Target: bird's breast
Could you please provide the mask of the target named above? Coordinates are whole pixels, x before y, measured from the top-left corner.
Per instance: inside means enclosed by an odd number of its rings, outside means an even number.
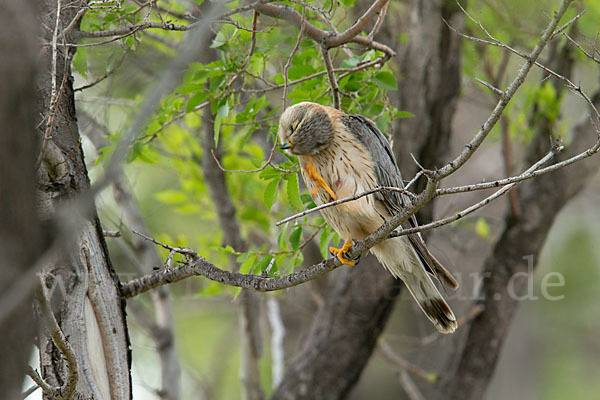
[[[376,179],[373,170],[373,162],[368,151],[360,144],[342,137],[342,140],[334,140],[331,145],[317,154],[309,157],[300,156],[299,160],[301,164],[303,178],[309,191],[313,191],[317,185],[306,173],[306,167],[311,163],[316,171],[324,180],[334,192],[338,200],[348,198],[364,192],[377,186]],[[323,215],[330,225],[345,239],[360,239],[375,230],[381,223],[381,219],[375,208],[373,194],[321,210]],[[325,204],[333,200],[326,190],[320,188],[313,197],[317,205]]]

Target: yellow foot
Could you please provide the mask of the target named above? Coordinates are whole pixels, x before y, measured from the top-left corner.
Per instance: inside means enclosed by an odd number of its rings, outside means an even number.
[[[345,258],[345,253],[352,247],[353,243],[352,241],[346,241],[343,246],[342,248],[338,249],[334,247],[330,247],[329,249],[331,253],[335,254],[342,264],[346,265],[353,266],[355,265],[355,261],[351,260]]]

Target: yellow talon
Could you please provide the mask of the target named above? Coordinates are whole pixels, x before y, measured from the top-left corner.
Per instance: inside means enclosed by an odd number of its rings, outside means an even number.
[[[310,194],[314,197],[318,192],[319,189],[322,188],[327,191],[327,192],[333,200],[337,200],[337,197],[333,191],[328,185],[323,178],[314,167],[311,156],[306,156],[307,160],[306,164],[303,168],[305,173],[312,181],[316,183],[316,186],[312,189]]]
[[[346,265],[353,266],[355,265],[355,261],[346,259],[344,256],[344,252],[345,253],[352,247],[353,243],[352,241],[346,241],[343,246],[342,248],[338,249],[334,247],[330,247],[329,249],[331,253],[335,254],[342,264]]]

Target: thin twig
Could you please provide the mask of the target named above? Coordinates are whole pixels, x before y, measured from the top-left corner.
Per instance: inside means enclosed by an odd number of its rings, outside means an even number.
[[[61,0],[57,0],[56,18],[55,23],[52,40],[51,76],[51,93],[45,130],[40,151],[36,165],[37,169],[41,165],[48,142],[51,138],[54,118],[55,107],[58,100],[59,94],[62,90],[62,82],[61,85],[61,90],[57,92],[57,68],[58,48],[57,50],[58,42],[58,32],[62,5]],[[69,60],[68,59],[64,61],[67,65]],[[63,83],[65,77],[66,73],[63,77]]]
[[[432,229],[454,222],[479,209],[500,197],[520,182],[518,181],[505,186],[496,192],[477,203],[470,206],[462,210],[451,216],[434,221],[430,223],[407,229],[401,229],[392,233],[389,237],[395,237],[407,235]],[[525,171],[522,175],[526,175],[536,170],[548,161],[564,148],[562,146],[552,150],[548,153],[540,160]]]
[[[195,23],[187,25],[182,25],[170,23],[158,22],[145,22],[143,23],[137,24],[111,30],[91,31],[79,31],[74,35],[76,39],[85,38],[101,38],[119,36],[122,38],[147,29],[158,29],[170,31],[186,31],[195,28]]]
[[[36,388],[41,388],[44,394],[52,397],[62,399],[60,392],[60,387],[55,387],[49,384],[40,376],[38,372],[31,367],[28,367],[26,373],[35,383],[37,385]],[[32,393],[31,391],[27,396]]]
[[[600,113],[586,93],[581,89],[580,85],[575,85],[571,80],[536,61],[539,54],[539,52],[535,58],[532,58],[533,52],[532,55],[527,55],[500,41],[493,37],[483,26],[483,25],[468,14],[467,15],[480,26],[491,40],[482,39],[465,34],[448,24],[446,25],[454,32],[463,37],[472,41],[503,48],[513,53],[526,60],[524,65],[531,69],[531,65],[535,65],[554,77],[565,82],[567,86],[580,95],[585,100],[595,113],[597,118],[600,119]],[[549,34],[545,30],[544,35]]]
[[[117,71],[117,70],[122,64],[129,53],[129,51],[126,51],[119,60],[113,67],[113,68],[104,74],[104,75],[92,82],[81,86],[74,89],[73,91],[75,92],[87,89],[94,86],[98,84],[110,76]]]
[[[309,23],[306,23],[305,34],[312,39],[328,48],[338,47],[347,43],[352,42],[357,43],[384,53],[389,57],[393,57],[397,54],[389,47],[359,34],[366,24],[372,19],[387,0],[377,0],[359,19],[351,28],[341,34],[337,34],[323,30]],[[300,13],[288,6],[283,5],[265,4],[258,4],[254,8],[261,13],[276,18],[285,20],[300,29],[302,22],[302,17]]]
[[[40,386],[37,384],[35,384],[31,386],[26,390],[22,393],[22,398],[25,399],[35,392],[36,390],[40,389]],[[28,373],[27,373],[28,375],[30,374]]]
[[[175,247],[168,245],[146,235],[135,230],[132,230],[133,233],[145,239],[170,251],[171,251],[192,257],[198,257],[197,253],[189,248]]]
[[[587,57],[593,61],[597,63],[600,63],[600,58],[598,58],[593,54],[591,54],[587,51],[576,41],[569,35],[565,32],[561,33],[574,45]]]
[[[482,80],[478,78],[475,78],[475,80],[483,85],[489,89],[493,92],[499,97],[504,95],[506,93],[491,84]]]
[[[600,150],[600,139],[592,147],[570,158],[535,171],[525,172],[519,175],[494,181],[462,186],[440,189],[436,190],[436,196],[475,191],[499,187],[519,182],[537,177],[560,169],[594,155]]]
[[[366,36],[370,39],[373,40],[375,35],[378,33],[382,25],[386,15],[389,4],[389,1],[387,1],[378,13],[378,16],[373,28],[369,34]]]
[[[483,142],[493,128],[511,99],[522,84],[544,48],[550,39],[555,29],[568,7],[572,0],[565,0],[561,5],[560,9],[555,13],[553,19],[544,31],[535,47],[528,56],[524,56],[525,61],[519,72],[504,94],[499,100],[491,114],[474,138],[468,143],[460,154],[455,159],[438,171],[438,181],[453,173],[468,161],[477,149]],[[492,38],[493,38],[478,21],[474,21]],[[467,16],[472,17],[463,9]]]
[[[304,4],[302,10],[301,22],[300,29],[296,42],[287,60],[283,70],[284,79],[283,96],[282,100],[283,106],[284,111],[287,107],[287,99],[288,87],[289,83],[288,72],[292,62],[292,60],[300,45],[303,37],[306,25],[306,4]]]
[[[380,340],[377,349],[378,353],[383,356],[384,359],[401,369],[406,370],[412,374],[430,383],[435,382],[436,378],[436,373],[429,372],[420,367],[409,362],[399,355],[394,352],[386,340]]]
[[[551,39],[552,39],[557,35],[561,33],[567,28],[576,22],[579,18],[585,14],[586,10],[582,10],[582,11],[570,20],[560,27],[554,31],[554,32]]]
[[[304,216],[308,215],[326,208],[339,205],[348,202],[356,200],[363,197],[377,192],[384,191],[390,191],[399,192],[406,195],[410,197],[415,197],[414,193],[410,192],[403,188],[384,186],[379,186],[377,187],[358,194],[345,198],[326,203],[313,208],[291,216],[284,219],[276,223],[276,226],[279,226],[285,223]]]
[[[63,31],[62,33],[63,37],[73,28],[85,13],[88,9],[87,7],[83,7],[78,11],[76,15],[69,24]]]
[[[249,52],[248,53],[241,68],[237,71],[227,84],[228,88],[232,86],[233,84],[242,73],[244,73],[251,59],[256,47],[256,35],[257,31],[256,31],[258,16],[258,12],[254,11],[253,15],[251,40]]]
[[[379,12],[384,6],[386,6],[389,0],[375,0],[371,6],[363,15],[359,17],[353,25],[345,31],[337,35],[328,37],[323,41],[323,45],[328,48],[337,47],[348,42],[356,38],[365,27]]]
[[[328,49],[324,46],[320,49],[322,50],[322,54],[328,77],[332,91],[333,103],[335,108],[339,110],[340,108],[340,92],[337,80],[333,71],[333,67],[331,59],[329,53]]]

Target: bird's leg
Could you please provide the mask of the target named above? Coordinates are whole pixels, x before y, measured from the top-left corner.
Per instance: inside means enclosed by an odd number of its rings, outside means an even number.
[[[313,163],[312,156],[305,156],[306,162],[303,168],[305,173],[312,181],[316,183],[316,186],[312,189],[310,194],[314,197],[317,193],[320,187],[321,188],[327,191],[327,192],[333,200],[337,200],[337,196],[335,194],[315,168]]]
[[[347,259],[345,253],[353,246],[354,242],[352,241],[345,241],[345,242],[342,248],[338,249],[334,247],[329,247],[329,251],[336,256],[340,260],[342,264],[352,266],[356,265],[356,261],[354,260]]]

